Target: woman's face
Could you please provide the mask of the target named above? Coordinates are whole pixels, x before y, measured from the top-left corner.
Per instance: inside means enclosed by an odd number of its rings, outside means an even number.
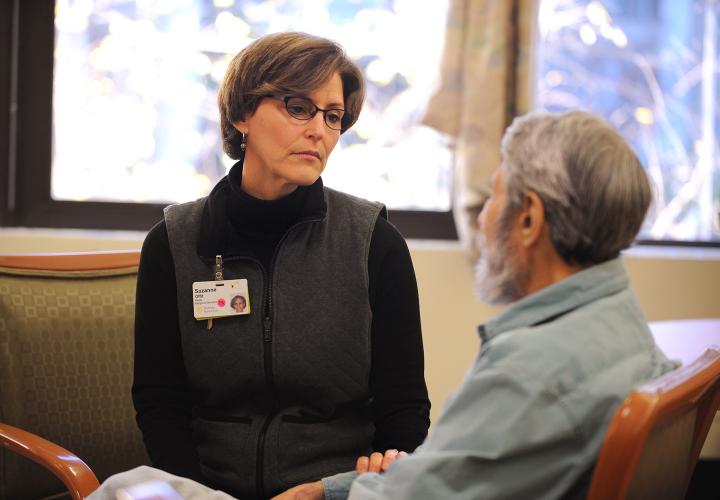
[[[313,184],[324,170],[328,157],[339,140],[340,132],[329,128],[325,125],[323,113],[318,111],[311,120],[301,121],[289,115],[282,100],[271,98],[264,98],[254,113],[245,120],[236,122],[234,125],[238,131],[247,134],[247,144],[243,169],[242,189],[254,197],[267,200],[280,198],[292,192],[299,186]],[[336,72],[327,82],[306,95],[317,107],[325,109],[334,108],[344,108],[343,89],[340,75]]]
[[[243,312],[245,309],[246,305],[245,301],[243,297],[238,297],[233,301],[232,305],[233,309],[237,312]]]

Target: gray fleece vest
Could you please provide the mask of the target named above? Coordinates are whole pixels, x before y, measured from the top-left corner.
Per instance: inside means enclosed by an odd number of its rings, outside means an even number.
[[[240,499],[274,495],[293,485],[353,469],[357,456],[370,452],[375,429],[368,409],[369,393],[371,312],[368,297],[368,255],[372,232],[382,206],[325,188],[326,217],[300,222],[290,228],[278,245],[271,269],[264,271],[258,262],[246,256],[224,256],[224,279],[248,279],[251,315],[215,319],[211,331],[205,322],[193,318],[192,282],[214,280],[214,262],[197,257],[197,241],[205,199],[165,208],[165,218],[176,274],[178,311],[184,361],[195,407],[192,422],[195,444],[202,470],[209,481]]]

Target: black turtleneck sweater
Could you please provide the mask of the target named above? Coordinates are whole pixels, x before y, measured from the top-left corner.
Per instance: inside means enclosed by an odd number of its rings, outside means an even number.
[[[192,439],[193,395],[188,387],[179,332],[175,272],[165,224],[162,220],[150,230],[143,245],[138,275],[135,332],[135,357],[133,399],[137,413],[137,420],[153,465],[169,472],[203,481]],[[425,438],[429,424],[429,402],[424,377],[424,362],[416,279],[407,245],[397,229],[383,217],[379,217],[373,230],[368,259],[369,283],[369,300],[372,311],[370,388],[372,392],[372,409],[376,430],[373,446],[375,450],[395,449],[413,451]],[[223,181],[229,184],[229,194],[225,200],[228,218],[233,226],[235,237],[241,238],[265,269],[269,268],[275,248],[287,229],[292,225],[313,192],[310,187],[301,187],[282,199],[269,201],[256,199],[241,190],[242,164],[237,164]]]

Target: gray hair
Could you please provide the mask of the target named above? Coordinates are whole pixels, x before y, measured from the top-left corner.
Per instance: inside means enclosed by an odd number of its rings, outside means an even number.
[[[622,250],[630,246],[642,225],[652,197],[648,178],[639,160],[629,145],[610,124],[590,113],[583,111],[572,111],[560,114],[542,112],[532,113],[515,119],[504,135],[502,142],[503,163],[500,168],[507,186],[508,202],[504,215],[515,213],[522,205],[525,193],[533,191],[542,199],[552,242],[559,255],[568,263],[584,266],[600,263],[617,257]]]

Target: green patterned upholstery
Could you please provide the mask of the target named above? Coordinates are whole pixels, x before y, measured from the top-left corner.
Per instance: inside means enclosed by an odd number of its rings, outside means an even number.
[[[0,267],[0,421],[23,429],[50,440],[76,454],[90,466],[101,482],[110,475],[148,462],[140,434],[135,424],[130,392],[132,373],[133,332],[136,268],[107,271],[77,272],[42,271],[22,271]],[[40,466],[18,455],[0,448],[0,500],[44,498],[66,491],[61,482]]]

